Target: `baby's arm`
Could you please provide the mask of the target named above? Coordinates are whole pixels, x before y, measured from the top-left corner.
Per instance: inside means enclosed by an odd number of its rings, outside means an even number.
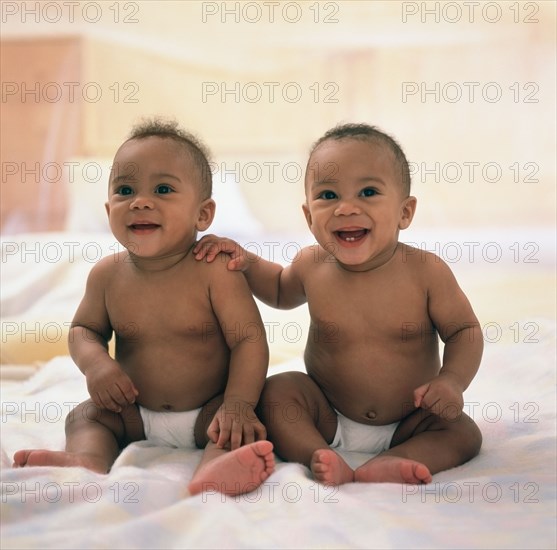
[[[463,394],[475,376],[479,368],[483,351],[483,338],[480,325],[466,296],[459,286],[449,267],[437,257],[428,254],[426,258],[426,275],[429,279],[428,288],[428,302],[429,314],[445,345],[444,349],[442,367],[437,377],[414,391],[415,405],[436,412],[449,419],[453,419],[459,416],[464,405]]]
[[[298,272],[295,267],[296,259],[291,265],[284,267],[277,263],[268,261],[244,249],[237,243],[230,239],[218,237],[214,235],[205,235],[196,245],[193,250],[196,259],[212,262],[216,259],[219,253],[223,252],[231,257],[227,264],[229,269],[242,271],[245,276],[251,290],[255,296],[263,302],[272,307],[283,309],[290,309],[305,303],[306,299],[302,283]],[[221,253],[220,258],[225,258]]]
[[[229,370],[223,403],[215,415],[208,429],[209,438],[223,448],[229,441],[232,449],[259,439],[266,439],[266,429],[257,417],[254,411],[266,378],[269,359],[269,352],[265,329],[257,307],[244,277],[239,273],[229,271],[221,262],[210,270],[210,296],[212,307],[219,322],[230,351]]]
[[[114,263],[113,259],[102,260],[92,269],[87,281],[85,294],[78,308],[71,325],[68,343],[70,354],[78,367],[85,375],[89,394],[97,406],[117,412],[121,411],[123,407],[134,402],[138,393],[130,378],[123,371],[115,360],[111,358],[108,352],[108,343],[112,335],[112,331],[105,305],[104,288],[104,279],[110,266],[109,261]]]

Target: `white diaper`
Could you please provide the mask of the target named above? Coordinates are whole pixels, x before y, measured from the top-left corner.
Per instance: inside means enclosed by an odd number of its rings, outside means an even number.
[[[364,452],[376,455],[389,448],[393,436],[400,422],[384,425],[369,425],[353,421],[337,411],[338,420],[337,430],[330,446],[339,450],[344,451]]]
[[[146,439],[158,445],[180,448],[196,448],[194,432],[195,423],[200,412],[201,408],[189,411],[177,412],[155,411],[139,406],[139,410],[143,421],[145,435]]]

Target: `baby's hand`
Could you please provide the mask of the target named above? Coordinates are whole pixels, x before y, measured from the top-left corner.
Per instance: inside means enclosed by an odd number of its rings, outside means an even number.
[[[193,249],[193,253],[196,260],[204,260],[209,263],[213,261],[219,253],[223,252],[229,255],[231,258],[227,266],[229,270],[235,270],[246,271],[248,267],[248,259],[246,251],[236,242],[227,238],[223,238],[210,234],[202,237],[202,239],[197,243]]]
[[[449,420],[454,420],[458,418],[462,412],[464,404],[462,386],[456,377],[451,374],[441,374],[435,378],[414,390],[414,406],[430,411],[444,419]]]
[[[119,366],[114,360],[89,369],[86,374],[87,387],[90,395],[95,404],[101,408],[107,409],[116,412],[121,412],[124,407],[134,403],[138,392],[130,378]]]
[[[266,438],[266,429],[257,417],[251,404],[244,401],[236,400],[226,400],[217,411],[207,430],[207,436],[222,449],[229,441],[231,450],[239,448],[240,446],[252,443],[257,440],[262,440]]]

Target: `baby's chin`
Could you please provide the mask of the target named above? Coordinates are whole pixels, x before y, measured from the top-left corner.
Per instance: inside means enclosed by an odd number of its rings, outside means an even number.
[[[367,262],[359,262],[349,263],[341,261],[337,258],[336,260],[339,266],[343,269],[347,271],[356,272],[362,272],[369,271],[378,267],[372,260]]]
[[[332,255],[339,266],[348,271],[358,272],[369,271],[381,267],[392,259],[394,254],[394,250],[385,253],[369,255],[369,254],[357,254],[352,250],[344,253],[340,251]]]

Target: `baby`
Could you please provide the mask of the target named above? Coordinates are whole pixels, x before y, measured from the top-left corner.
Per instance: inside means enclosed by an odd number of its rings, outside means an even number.
[[[476,424],[463,413],[463,393],[478,371],[483,350],[483,339],[477,317],[448,266],[436,255],[399,243],[399,232],[410,226],[416,209],[416,198],[410,195],[409,165],[397,141],[374,127],[363,124],[346,124],[331,129],[313,145],[306,170],[304,216],[318,244],[303,249],[287,268],[257,257],[232,241],[206,235],[194,249],[196,257],[212,261],[221,250],[231,255],[228,268],[243,271],[254,294],[266,304],[284,309],[297,307],[307,301],[311,322],[304,358],[307,373],[286,372],[267,379],[260,403],[261,417],[278,454],[286,460],[306,464],[319,482],[336,485],[352,481],[430,483],[433,474],[465,463],[480,451],[482,436]],[[375,455],[353,470],[338,451],[358,451]],[[441,363],[438,337],[445,343]]]
[[[104,258],[91,270],[84,295],[73,320],[69,336],[69,353],[84,374],[91,399],[79,405],[66,418],[66,451],[22,450],[14,454],[14,466],[82,466],[101,473],[108,472],[123,446],[145,438],[158,444],[190,448],[204,448],[204,454],[188,488],[193,495],[209,487],[231,495],[253,490],[273,472],[274,464],[273,445],[265,439],[267,431],[254,412],[267,372],[269,353],[260,314],[243,275],[227,270],[223,262],[206,263],[195,261],[192,252],[198,232],[209,228],[215,211],[210,168],[205,148],[195,137],[180,129],[175,123],[155,120],[136,127],[117,151],[111,171],[106,208],[112,233],[125,249],[114,256]],[[115,336],[115,358],[108,354],[108,341]]]

